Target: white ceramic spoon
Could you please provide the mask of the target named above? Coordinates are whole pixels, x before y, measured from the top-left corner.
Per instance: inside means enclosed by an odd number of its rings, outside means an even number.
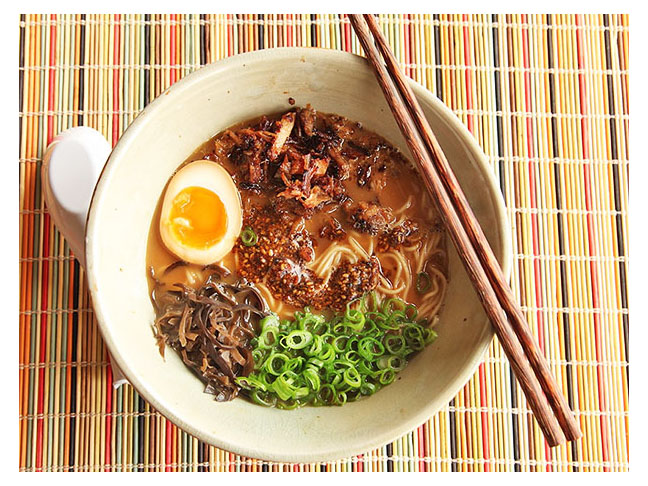
[[[42,173],[43,193],[51,218],[67,242],[72,252],[81,265],[85,267],[85,231],[89,207],[96,184],[112,149],[110,145],[100,132],[91,128],[81,126],[66,130],[57,135],[47,149],[44,157]],[[113,385],[116,388],[127,382],[123,374],[112,359]]]

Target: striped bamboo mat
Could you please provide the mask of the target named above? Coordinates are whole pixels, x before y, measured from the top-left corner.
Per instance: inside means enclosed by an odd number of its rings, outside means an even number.
[[[549,450],[537,428],[499,345],[494,343],[477,373],[452,401],[424,425],[384,447],[344,460],[321,464],[276,464],[242,457],[205,445],[165,420],[128,385],[114,391],[109,360],[91,309],[83,272],[51,222],[40,191],[42,154],[51,138],[68,127],[84,124],[100,130],[113,145],[139,111],[171,84],[202,65],[237,53],[278,46],[314,46],[360,52],[347,19],[334,15],[22,15],[19,23],[20,227],[20,459],[19,470],[195,470],[240,471],[279,470],[334,471],[567,470],[595,471],[628,469],[628,303],[627,299],[628,101],[628,16],[608,15],[381,15],[381,24],[407,74],[429,88],[451,108],[482,145],[504,195],[513,231],[514,265],[512,283],[535,334],[580,421],[584,436],[578,443]]]

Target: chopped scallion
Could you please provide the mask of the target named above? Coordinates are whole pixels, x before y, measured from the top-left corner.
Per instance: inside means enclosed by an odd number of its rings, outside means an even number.
[[[296,312],[292,320],[280,320],[274,313],[260,320],[260,335],[253,340],[254,371],[248,376],[237,378],[237,382],[255,403],[285,409],[293,409],[307,404],[318,405],[340,405],[374,393],[395,380],[397,374],[407,366],[409,356],[422,349],[436,338],[436,333],[428,328],[425,320],[416,320],[417,308],[397,298],[387,298],[380,303],[373,292],[362,298],[358,305],[330,318],[312,313],[309,308]]]
[[[243,245],[248,247],[256,245],[258,241],[258,236],[252,228],[248,226],[241,232],[240,237],[241,241]]]
[[[417,274],[416,289],[417,291],[422,294],[427,292],[431,287],[432,283],[429,274],[426,272],[420,272]]]

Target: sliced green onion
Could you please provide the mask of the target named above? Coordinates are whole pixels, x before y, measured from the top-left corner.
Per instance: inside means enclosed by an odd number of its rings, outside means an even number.
[[[328,329],[328,325],[325,318],[322,316],[316,316],[311,314],[298,321],[298,325],[299,329],[320,335],[325,333]]]
[[[361,357],[357,351],[352,350],[346,352],[345,357],[348,361],[350,363],[355,364],[359,363],[362,358]]]
[[[327,343],[322,343],[322,351],[319,355],[318,358],[325,363],[332,362],[335,358],[336,354],[336,350],[331,344]]]
[[[316,335],[312,335],[312,339],[309,344],[309,345],[304,348],[304,353],[310,357],[319,355],[322,351],[323,347],[323,340],[320,335],[314,334]]]
[[[378,327],[384,330],[391,330],[395,331],[399,329],[401,325],[397,320],[391,317],[387,317],[381,316],[383,317],[378,317],[375,321]]]
[[[314,368],[308,367],[303,372],[304,378],[310,389],[316,392],[320,389],[321,381],[318,372]]]
[[[353,388],[357,388],[361,386],[362,382],[362,379],[358,371],[354,368],[349,368],[343,372],[343,379],[344,383],[345,383]]]
[[[270,393],[263,392],[259,390],[253,390],[250,394],[251,399],[257,404],[269,407],[273,407],[277,402],[277,397]]]
[[[423,348],[425,344],[424,328],[417,324],[407,324],[403,329],[403,335],[408,345],[417,351]]]
[[[265,350],[263,349],[257,348],[252,351],[252,356],[255,363],[255,365],[259,365],[265,360],[266,354]]]
[[[417,291],[422,294],[426,292],[431,288],[432,284],[430,276],[427,272],[422,271],[417,274],[416,287]]]
[[[349,336],[344,335],[340,335],[335,338],[332,343],[333,348],[334,348],[337,353],[341,353],[345,351],[346,349],[347,343],[349,339]]]
[[[240,377],[236,378],[236,382],[243,388],[250,390],[254,390],[267,391],[267,385],[261,381],[261,380],[254,376],[249,376],[245,377]]]
[[[271,349],[277,340],[278,329],[273,327],[268,327],[262,331],[258,339],[257,343],[258,349]]]
[[[405,302],[401,299],[397,298],[388,298],[382,303],[381,308],[382,313],[387,315],[391,314],[396,310],[403,310],[406,306]]]
[[[300,407],[304,404],[303,400],[299,400],[287,399],[289,400],[277,401],[276,407],[285,410],[290,410],[295,409]]]
[[[405,368],[407,361],[403,358],[399,356],[393,355],[384,355],[386,356],[381,356],[377,362],[378,367],[381,369],[387,369],[398,372]]]
[[[272,385],[272,391],[274,391],[280,399],[285,400],[292,398],[296,398],[295,393],[298,387],[294,384],[296,381],[297,375],[290,371],[286,371],[279,375]]]
[[[321,336],[323,343],[332,344],[332,343],[336,336],[333,334],[329,332],[322,334]]]
[[[398,297],[379,300],[373,291],[347,306],[346,310],[329,318],[314,313],[308,308],[295,312],[293,319],[280,319],[274,313],[260,320],[260,334],[251,341],[253,346],[254,371],[248,376],[237,378],[236,382],[254,403],[284,409],[292,409],[306,405],[340,405],[375,393],[395,380],[397,374],[407,366],[409,356],[437,338],[436,332],[427,327],[427,320],[417,320],[418,310]]]
[[[277,315],[273,313],[263,318],[259,321],[259,324],[261,328],[261,330],[264,330],[271,327],[274,328],[279,328],[280,321]]]
[[[416,306],[412,305],[413,304],[409,304],[405,307],[404,311],[408,320],[413,321],[415,320],[418,314],[418,310],[417,310]]]
[[[361,384],[360,389],[360,393],[363,395],[370,395],[376,392],[378,387],[374,384],[369,382],[365,382]]]
[[[282,338],[286,341],[281,343],[287,348],[294,349],[302,349],[309,345],[313,338],[312,334],[308,331],[294,330],[287,335]]]
[[[426,328],[425,331],[426,331],[425,338],[425,343],[426,345],[431,343],[431,342],[435,341],[438,336],[438,334],[432,329]]]
[[[317,394],[317,398],[324,404],[328,404],[329,405],[334,403],[336,399],[336,391],[332,384],[324,384],[320,389]]]
[[[296,373],[300,373],[302,371],[305,360],[305,358],[298,356],[299,357],[292,358],[284,365],[283,369],[286,371],[291,371]]]
[[[394,334],[389,334],[385,336],[383,343],[386,350],[390,353],[394,355],[400,354],[406,350],[406,343],[405,339],[402,335]]]
[[[340,335],[345,333],[347,327],[345,322],[343,321],[339,321],[333,325],[331,329],[334,334],[336,334]]]
[[[365,360],[372,361],[375,357],[384,353],[385,349],[382,343],[375,338],[371,337],[365,337],[359,341],[358,348],[358,352]]]
[[[250,247],[256,245],[258,241],[258,236],[252,228],[248,226],[241,232],[240,237],[241,241],[244,246]]]
[[[318,369],[322,368],[324,366],[324,362],[317,358],[310,358],[307,363],[307,367]]]
[[[346,309],[344,322],[347,326],[355,332],[359,332],[363,329],[365,322],[365,315],[361,311],[349,308]]]
[[[375,369],[375,362],[363,360],[357,366],[358,371],[364,376],[369,377],[374,377],[377,373],[377,369]]]
[[[379,373],[378,377],[378,381],[383,385],[387,385],[393,382],[395,378],[396,374],[393,370],[389,369],[384,369]]]
[[[381,332],[373,320],[367,317],[365,320],[365,326],[362,333],[363,336],[373,336],[373,335]]]
[[[272,353],[267,359],[264,364],[264,370],[268,373],[274,375],[280,375],[289,359],[285,354],[281,353]]]

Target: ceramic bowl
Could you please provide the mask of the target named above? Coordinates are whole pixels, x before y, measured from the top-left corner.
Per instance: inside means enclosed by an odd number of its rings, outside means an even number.
[[[143,110],[117,143],[98,182],[91,205],[86,232],[86,254],[88,281],[100,329],[113,358],[137,391],[156,409],[181,428],[209,444],[246,456],[282,462],[309,462],[331,460],[369,451],[393,440],[419,426],[447,404],[471,377],[492,340],[493,332],[456,253],[449,242],[449,287],[437,330],[440,337],[412,360],[399,379],[369,398],[337,407],[310,407],[289,411],[260,407],[241,398],[222,404],[203,392],[204,386],[172,351],[162,359],[151,331],[155,313],[148,292],[145,259],[148,233],[157,202],[171,174],[202,142],[233,124],[266,114],[290,109],[289,96],[299,105],[311,104],[317,110],[344,115],[383,136],[409,156],[407,148],[371,70],[364,58],[342,52],[311,48],[286,48],[259,51],[231,57],[198,70],[173,85]],[[453,113],[431,93],[412,81],[412,87],[507,276],[510,271],[509,233],[503,202],[490,169],[479,146]]]

